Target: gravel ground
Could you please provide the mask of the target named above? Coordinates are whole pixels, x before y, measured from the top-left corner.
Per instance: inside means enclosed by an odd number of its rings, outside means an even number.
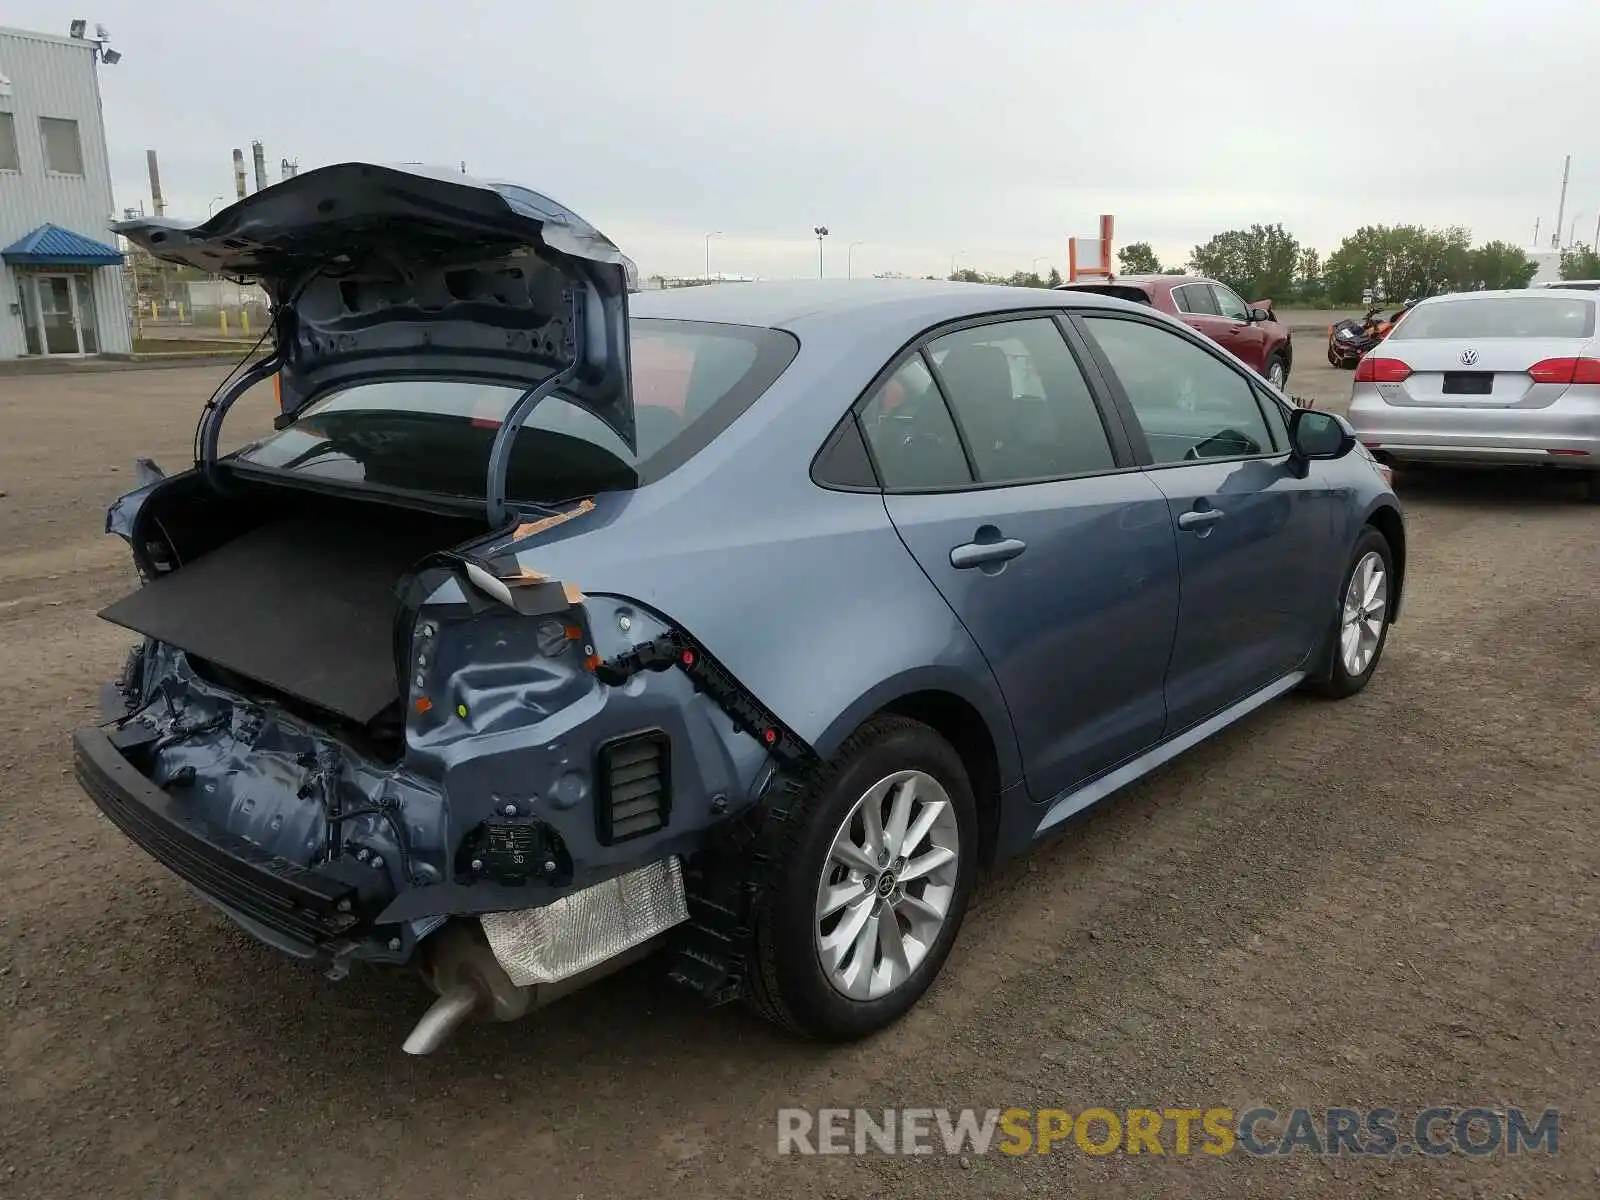
[[[93,615],[132,582],[121,545],[101,535],[103,505],[127,486],[136,454],[179,466],[213,367],[61,377],[0,379],[0,643],[9,685],[0,730],[0,1195],[24,1197],[616,1196],[942,1195],[1572,1197],[1600,1195],[1600,994],[1600,850],[1593,723],[1600,671],[1595,514],[1569,485],[1535,479],[1445,476],[1403,483],[1413,549],[1406,612],[1371,688],[1340,705],[1288,698],[1200,748],[996,878],[981,894],[945,973],[920,1010],[875,1041],[842,1049],[796,1044],[739,1011],[707,1010],[639,967],[514,1026],[477,1026],[429,1060],[402,1056],[398,1043],[427,1000],[411,978],[367,973],[337,985],[253,945],[119,835],[75,788],[66,739],[120,663],[127,637]],[[1408,1112],[1430,1104],[1563,1109],[1559,1154],[1440,1159],[1085,1155],[1068,1141],[1050,1156],[780,1157],[774,1151],[779,1106],[1153,1108],[1389,1106]],[[1293,390],[1337,406],[1349,389],[1305,338]]]

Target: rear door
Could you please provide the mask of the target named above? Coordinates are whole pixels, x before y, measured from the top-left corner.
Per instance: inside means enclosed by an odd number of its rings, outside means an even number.
[[[892,520],[905,544],[981,648],[1002,687],[1021,750],[1030,794],[1043,802],[1155,744],[1165,725],[1163,683],[1176,625],[1178,600],[1177,554],[1165,496],[1136,465],[1120,420],[1101,408],[1055,317],[1009,315],[938,332],[903,357],[857,410]]]
[[[1370,357],[1375,360],[1392,360],[1405,365],[1379,370],[1376,362],[1361,374],[1373,373],[1379,395],[1389,404],[1400,406],[1473,408],[1544,408],[1563,395],[1573,375],[1563,364],[1595,353],[1596,303],[1585,296],[1541,294],[1532,290],[1522,295],[1466,296],[1429,301],[1411,310]]]
[[[1136,452],[1168,502],[1177,538],[1181,578],[1180,618],[1165,688],[1169,736],[1194,725],[1300,668],[1328,626],[1342,566],[1340,535],[1344,497],[1314,470],[1299,479],[1289,465],[1284,412],[1249,375],[1202,343],[1165,324],[1126,314],[1084,312],[1078,316],[1119,406]]]
[[[1221,344],[1228,330],[1228,323],[1222,319],[1215,294],[1207,282],[1181,285],[1173,289],[1173,299],[1181,319],[1199,333]]]

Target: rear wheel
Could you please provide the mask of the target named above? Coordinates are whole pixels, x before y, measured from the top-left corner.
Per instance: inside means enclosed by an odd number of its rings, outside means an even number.
[[[798,1033],[827,1040],[848,1040],[871,1034],[897,1020],[917,1002],[941,969],[962,921],[977,872],[978,840],[975,801],[960,759],[951,746],[928,727],[901,717],[878,717],[866,723],[819,773],[787,815],[780,844],[771,848],[777,875],[764,890],[756,912],[751,999],[762,1015]]]
[[[1281,390],[1286,386],[1289,370],[1287,361],[1281,353],[1275,353],[1268,358],[1266,365],[1265,377],[1275,388]]]
[[[1307,682],[1307,689],[1328,698],[1345,698],[1362,690],[1369,681],[1381,657],[1388,633],[1393,592],[1393,557],[1387,541],[1379,531],[1368,526],[1358,540],[1344,579],[1329,635],[1328,665],[1323,672]]]

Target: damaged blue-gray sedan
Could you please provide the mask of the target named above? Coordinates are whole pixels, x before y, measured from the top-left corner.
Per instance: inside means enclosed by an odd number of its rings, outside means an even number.
[[[1092,295],[913,281],[731,285],[632,295],[630,263],[588,223],[536,192],[444,173],[344,163],[256,192],[197,226],[141,219],[119,230],[158,258],[263,283],[274,303],[269,343],[203,406],[192,470],[146,475],[107,519],[130,546],[142,585],[101,615],[142,635],[95,726],[75,734],[76,774],[98,807],[133,840],[259,940],[343,976],[353,964],[417,964],[437,996],[405,1044],[423,1054],[474,1015],[508,1020],[645,954],[714,1003],[744,997],[791,1030],[837,1040],[879,1030],[914,1005],[944,964],[981,872],[1057,830],[1100,799],[1294,687],[1347,697],[1368,683],[1398,609],[1407,556],[1401,510],[1383,475],[1338,416],[1298,408],[1224,351],[1150,309]],[[232,453],[219,452],[228,409],[252,387],[276,389],[274,432]]]

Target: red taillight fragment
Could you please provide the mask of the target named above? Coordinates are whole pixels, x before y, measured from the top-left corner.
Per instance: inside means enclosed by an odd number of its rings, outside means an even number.
[[[1389,358],[1376,358],[1369,356],[1360,361],[1354,377],[1356,382],[1386,383],[1401,383],[1413,373],[1409,365],[1400,360]]]
[[[1535,382],[1558,384],[1600,384],[1600,359],[1571,357],[1546,359],[1533,364],[1527,372]]]
[[[1545,452],[1552,455],[1577,456],[1588,456],[1588,451],[1580,449],[1548,448]]]

